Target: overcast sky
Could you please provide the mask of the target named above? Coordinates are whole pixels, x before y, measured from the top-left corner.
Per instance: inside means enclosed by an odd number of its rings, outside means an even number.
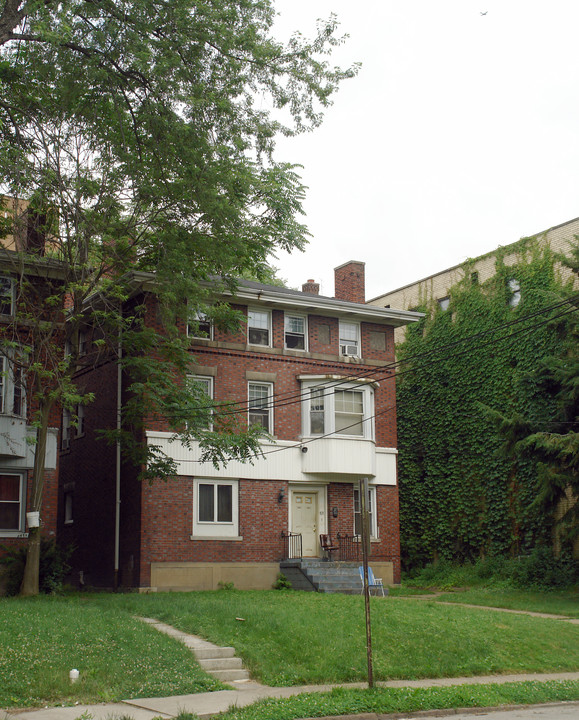
[[[350,38],[335,56],[341,66],[360,60],[363,66],[357,78],[344,82],[321,127],[308,135],[278,143],[278,158],[304,165],[301,175],[308,188],[305,221],[313,237],[305,253],[281,254],[275,263],[293,288],[312,278],[321,283],[323,294],[333,296],[333,268],[352,258],[366,262],[366,295],[369,299],[480,254],[579,216],[579,0],[292,0],[275,0],[280,15],[275,34],[281,39],[296,29],[311,37],[317,19],[335,12]]]

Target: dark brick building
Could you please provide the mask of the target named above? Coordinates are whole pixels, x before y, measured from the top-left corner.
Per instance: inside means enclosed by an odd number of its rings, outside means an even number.
[[[61,453],[60,513],[60,540],[75,543],[74,569],[86,583],[157,589],[208,589],[228,581],[240,588],[269,587],[275,578],[283,552],[282,533],[301,534],[303,556],[321,556],[319,534],[355,536],[359,530],[358,479],[370,478],[371,563],[385,580],[399,581],[399,550],[395,386],[391,364],[394,360],[394,328],[418,319],[418,313],[367,306],[364,301],[364,263],[350,262],[337,268],[335,298],[323,297],[313,280],[305,284],[302,292],[242,280],[234,298],[225,293],[220,297],[241,312],[246,322],[235,333],[224,333],[200,319],[190,330],[192,366],[191,376],[214,400],[233,403],[250,423],[259,423],[274,439],[262,443],[263,455],[250,463],[232,462],[218,469],[201,459],[200,447],[184,447],[160,419],[147,423],[144,441],[159,447],[177,461],[179,476],[170,482],[139,483],[136,469],[123,464],[114,449],[95,441],[94,430],[115,425],[123,381],[114,362],[105,362],[89,371],[82,381],[84,391],[95,391],[96,402],[86,408],[80,433],[72,433]],[[135,273],[135,280],[142,283],[139,299],[147,308],[146,322],[154,325],[158,317],[153,296],[144,289],[154,276]]]

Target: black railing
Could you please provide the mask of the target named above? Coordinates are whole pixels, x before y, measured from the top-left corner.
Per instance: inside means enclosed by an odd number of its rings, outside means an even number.
[[[354,535],[350,535],[338,533],[337,538],[339,549],[338,553],[340,561],[355,561],[359,560],[361,555],[360,536]]]
[[[282,550],[282,560],[295,559],[302,559],[302,535],[299,533],[294,533],[290,531],[282,531],[281,535],[283,547]]]

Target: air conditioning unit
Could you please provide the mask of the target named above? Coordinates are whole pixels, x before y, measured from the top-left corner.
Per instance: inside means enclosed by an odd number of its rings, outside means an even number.
[[[347,344],[345,345],[341,345],[340,348],[341,355],[346,356],[358,357],[358,345],[351,345]]]

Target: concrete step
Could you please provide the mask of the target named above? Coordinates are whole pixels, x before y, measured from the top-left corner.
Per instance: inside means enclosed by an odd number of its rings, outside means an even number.
[[[235,649],[232,647],[217,647],[201,648],[195,647],[194,652],[198,660],[225,658],[231,658],[235,656]]]
[[[212,673],[215,671],[236,670],[243,669],[243,666],[241,658],[233,657],[228,657],[229,658],[198,659],[200,666],[205,670]]]
[[[230,682],[242,680],[249,680],[249,674],[247,670],[241,669],[236,670],[216,670],[211,672],[211,675],[223,682]]]

